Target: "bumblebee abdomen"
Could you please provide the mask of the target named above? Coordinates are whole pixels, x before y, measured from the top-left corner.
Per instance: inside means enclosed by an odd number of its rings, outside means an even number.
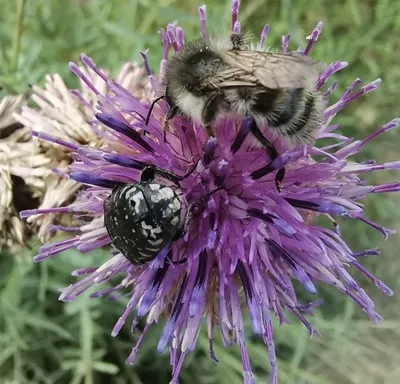
[[[288,125],[285,134],[293,144],[311,144],[315,139],[315,135],[317,131],[324,122],[323,111],[323,101],[321,93],[308,92],[305,97],[303,106]]]
[[[263,88],[263,89],[255,91],[252,100],[252,110],[258,113],[267,115],[269,113],[276,107],[277,101],[281,94],[281,90],[277,89],[273,89]]]
[[[276,116],[274,116],[270,126],[281,126],[289,123],[296,115],[302,102],[303,92],[304,94],[304,89],[300,88],[292,88],[294,89],[282,90],[280,95],[276,104]]]
[[[290,89],[267,89],[255,93],[249,114],[257,118],[262,124],[266,124],[271,131],[275,131],[285,136],[293,145],[313,143],[314,138],[314,134],[318,127],[323,121],[323,115],[322,96],[316,92],[312,92],[303,88],[292,88]]]

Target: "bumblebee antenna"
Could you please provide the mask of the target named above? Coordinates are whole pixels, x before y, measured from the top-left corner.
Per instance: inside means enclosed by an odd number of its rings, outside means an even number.
[[[160,100],[165,98],[164,94],[163,96],[161,96],[156,99],[151,103],[148,113],[146,117],[145,124],[147,126],[149,122],[151,114],[154,108],[154,105]]]

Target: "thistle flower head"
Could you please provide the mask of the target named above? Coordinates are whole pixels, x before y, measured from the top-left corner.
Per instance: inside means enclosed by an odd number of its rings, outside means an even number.
[[[360,202],[369,194],[399,191],[400,184],[367,185],[360,175],[378,170],[400,168],[400,162],[381,164],[355,162],[350,159],[376,136],[397,126],[399,120],[393,120],[363,140],[354,140],[335,132],[338,126],[331,123],[336,114],[348,104],[377,87],[380,79],[361,87],[360,79],[355,80],[333,105],[329,105],[329,96],[335,86],[325,86],[331,75],[346,67],[347,63],[339,61],[329,64],[319,77],[318,84],[327,104],[317,143],[326,138],[334,139],[334,144],[305,147],[290,147],[279,141],[274,142],[281,154],[273,162],[263,148],[255,147],[249,133],[249,120],[224,119],[214,126],[215,138],[209,138],[203,126],[178,117],[171,122],[171,130],[163,134],[162,125],[169,106],[163,101],[155,105],[147,126],[145,120],[151,104],[161,86],[161,80],[147,68],[149,84],[144,90],[146,96],[134,95],[119,83],[108,78],[85,54],[80,58],[91,72],[91,79],[73,63],[70,67],[97,99],[95,117],[89,124],[103,142],[99,148],[53,138],[45,133],[34,131],[35,136],[64,147],[71,151],[74,160],[69,168],[68,177],[84,185],[74,202],[64,207],[23,212],[24,217],[40,214],[71,212],[75,215],[77,226],[58,229],[76,233],[71,238],[42,246],[34,261],[40,261],[73,247],[83,253],[110,244],[111,240],[104,225],[104,203],[116,185],[139,183],[144,166],[156,166],[182,178],[179,184],[182,203],[194,206],[192,219],[185,235],[160,252],[152,261],[142,265],[133,264],[117,251],[106,263],[98,267],[75,271],[74,275],[83,277],[79,281],[63,290],[61,300],[71,301],[89,288],[120,276],[124,276],[115,287],[92,294],[96,297],[107,295],[124,288],[130,289],[130,298],[125,310],[111,333],[116,336],[132,313],[134,329],[142,318],[147,324],[127,360],[132,364],[149,327],[165,316],[166,322],[157,346],[159,353],[169,346],[173,371],[172,382],[176,383],[186,355],[195,348],[202,322],[207,321],[211,358],[216,359],[213,349],[214,334],[218,328],[224,345],[239,344],[245,384],[254,382],[246,346],[243,318],[248,311],[253,333],[262,338],[268,349],[271,383],[277,383],[276,359],[271,318],[276,315],[282,324],[288,311],[295,314],[311,334],[318,333],[305,317],[321,300],[304,305],[298,302],[293,283],[296,279],[305,291],[317,295],[316,282],[328,283],[347,295],[375,322],[380,319],[372,301],[350,274],[351,269],[357,269],[367,276],[387,296],[393,292],[359,263],[360,256],[379,253],[376,249],[361,251],[352,251],[341,237],[336,218],[361,221],[377,229],[386,237],[393,232],[366,219]],[[171,23],[161,34],[165,52],[161,65],[161,76],[170,50],[178,52],[184,43],[183,30]],[[320,22],[308,38],[307,45],[297,50],[308,55],[319,37],[322,26]],[[280,193],[275,188],[274,175],[284,165],[287,169]],[[239,1],[232,2],[232,30],[240,30],[238,19]],[[206,19],[204,6],[199,9],[202,38],[206,36]],[[333,226],[321,226],[314,223],[314,216],[326,216]],[[268,25],[263,29],[258,46],[262,47],[269,30]],[[107,90],[101,90],[93,80],[93,75],[102,80]],[[289,38],[284,36],[281,49],[288,50]]]

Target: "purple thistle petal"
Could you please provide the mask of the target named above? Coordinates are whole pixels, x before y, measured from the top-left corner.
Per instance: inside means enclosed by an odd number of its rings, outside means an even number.
[[[39,139],[47,141],[56,144],[61,145],[68,149],[72,151],[77,151],[79,148],[79,146],[72,143],[69,143],[65,141],[47,134],[43,132],[33,131],[32,132],[32,136],[39,138]]]
[[[235,21],[233,28],[233,32],[239,34],[241,30],[241,25],[239,21],[237,21],[239,20]]]
[[[96,118],[102,123],[112,129],[120,133],[121,133],[135,142],[143,148],[149,152],[153,152],[153,148],[150,144],[146,142],[146,139],[142,137],[139,133],[130,127],[129,127],[124,123],[117,119],[104,113],[97,113]]]
[[[331,85],[331,86],[328,87],[326,91],[322,93],[323,97],[324,95],[325,97],[330,95],[336,88],[338,84],[338,81],[334,81]]]
[[[176,36],[179,49],[180,48],[184,45],[184,32],[182,28],[178,26],[176,29]]]
[[[43,209],[39,209],[25,210],[20,212],[20,218],[24,218],[32,216],[45,214],[60,213],[65,213],[70,212],[70,211],[69,207],[57,207],[53,208]]]
[[[231,23],[232,27],[232,31],[236,32],[235,30],[235,26],[237,22],[238,15],[240,6],[240,0],[233,0],[232,3],[231,16],[232,14]],[[240,31],[240,23],[239,25],[239,33]]]
[[[198,8],[198,10],[200,19],[201,29],[201,36],[204,41],[207,37],[206,28],[206,5],[204,5]]]
[[[356,88],[362,83],[362,80],[358,78],[356,78],[353,82],[353,83],[348,86],[346,90],[342,95],[342,96],[339,98],[343,100],[347,99],[354,90]]]
[[[143,341],[146,334],[151,324],[146,324],[144,329],[143,329],[142,333],[138,339],[135,346],[132,350],[130,354],[126,360],[127,364],[132,365],[134,362],[137,354]]]
[[[373,248],[375,249],[371,249],[360,252],[353,253],[353,257],[359,257],[373,255],[371,256],[376,256],[380,254],[380,252],[378,248]]]
[[[186,274],[183,279],[177,295],[175,301],[170,317],[167,322],[165,326],[157,346],[157,350],[160,354],[163,351],[171,339],[175,328],[174,329],[177,319],[181,312],[183,304],[182,305],[182,300],[188,281],[188,277]]]
[[[271,162],[261,168],[257,170],[252,172],[251,177],[255,180],[257,180],[263,177],[276,170],[283,168],[287,163],[291,161],[297,156],[298,156],[298,153],[292,152],[287,152],[279,156]]]
[[[87,85],[89,89],[93,91],[96,95],[99,95],[100,93],[93,84],[87,77],[87,76],[83,74],[83,73],[75,63],[71,62],[70,61],[69,66],[70,70]]]
[[[152,280],[150,284],[150,289],[145,292],[141,299],[138,307],[137,314],[138,318],[142,318],[148,311],[153,303],[156,295],[162,283],[168,269],[168,264],[164,262],[164,266],[156,271]]]
[[[397,128],[400,124],[400,118],[396,118],[384,125],[378,130],[366,138],[362,140],[360,145],[363,145],[368,142],[372,140],[381,134],[390,130],[394,128]]]
[[[265,240],[275,255],[281,257],[292,269],[294,275],[297,279],[304,287],[309,293],[316,294],[316,289],[310,278],[301,266],[297,264],[289,253],[284,250],[281,246],[271,239],[265,239]]]
[[[167,27],[167,34],[170,45],[172,46],[176,53],[179,49],[179,47],[177,42],[175,33],[175,29],[173,25],[169,24]]]
[[[147,54],[147,51],[143,52],[139,52],[142,57],[144,66],[147,74],[149,77],[152,74],[149,66]]]
[[[102,79],[106,82],[108,81],[108,79],[106,75],[101,71],[99,70],[91,58],[86,55],[85,53],[81,53],[80,56],[80,60],[89,68],[94,72]]]
[[[50,232],[79,232],[81,231],[81,227],[77,226],[73,227],[64,226],[60,225],[50,225],[49,229],[47,230]]]
[[[165,31],[164,30],[160,30],[159,33],[162,41],[163,47],[163,60],[168,60],[169,42],[168,37]]]
[[[110,163],[119,165],[123,167],[133,168],[135,169],[142,170],[149,165],[139,161],[131,158],[124,155],[115,154],[107,153],[103,153],[102,156],[104,160]]]
[[[287,198],[285,199],[293,206],[297,208],[305,209],[319,212],[328,213],[332,215],[340,215],[338,216],[348,215],[348,211],[343,207],[339,205],[326,201],[322,202],[308,201],[299,200],[295,199]]]
[[[263,29],[260,36],[259,47],[261,49],[265,48],[264,47],[265,41],[269,33],[270,29],[270,25],[266,24]]]
[[[323,24],[322,22],[318,22],[317,26],[316,26],[309,37],[308,35],[306,39],[309,40],[309,41],[303,53],[306,55],[307,55],[310,53],[311,49],[314,45],[318,39],[320,35],[322,30]]]
[[[260,309],[257,305],[258,300],[254,297],[253,286],[252,282],[249,277],[243,264],[240,260],[237,266],[237,270],[243,285],[249,311],[253,333],[259,336],[262,332],[261,313]]]
[[[118,183],[117,181],[113,181],[93,174],[82,172],[75,172],[70,174],[70,178],[74,180],[83,184],[93,185],[111,189],[115,187]]]
[[[320,76],[317,85],[317,89],[319,90],[329,77],[333,75],[335,73],[347,67],[349,63],[342,61],[338,61],[330,64]]]
[[[282,53],[287,53],[288,47],[289,46],[290,34],[288,34],[283,36],[282,37]]]
[[[394,235],[396,232],[396,230],[388,229],[387,229],[380,225],[375,223],[368,219],[364,217],[359,214],[355,214],[357,215],[352,215],[352,217],[361,221],[372,227],[380,232],[381,232],[384,237],[385,240],[387,240],[390,235]]]
[[[232,153],[235,154],[240,148],[244,142],[247,136],[250,133],[251,125],[254,119],[250,118],[244,118],[242,122],[238,133],[233,143],[230,148]]]
[[[393,291],[380,280],[378,279],[374,276],[364,267],[360,264],[357,262],[353,262],[352,264],[373,282],[384,294],[388,296],[392,296],[393,295]]]
[[[54,243],[46,246],[42,246],[39,250],[39,252],[33,259],[34,262],[39,262],[51,256],[53,256],[59,253],[72,248],[76,247],[79,242],[79,238],[75,236],[75,238],[65,240]]]
[[[216,148],[216,144],[217,144],[216,140],[214,137],[210,137],[207,141],[205,145],[204,151],[204,155],[203,160],[205,165],[208,165],[214,158]]]

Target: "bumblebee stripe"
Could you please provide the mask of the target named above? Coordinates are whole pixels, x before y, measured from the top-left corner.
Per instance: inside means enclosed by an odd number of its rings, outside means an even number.
[[[249,98],[251,95],[253,103],[252,106],[252,110],[260,113],[266,116],[270,112],[275,108],[277,99],[281,94],[281,90],[277,89],[271,89],[263,88],[257,91],[253,97],[254,90],[250,87],[244,87],[238,89],[238,96],[243,99]]]
[[[300,102],[303,96],[304,88],[294,88],[292,89],[286,90],[282,92],[282,100],[279,100],[279,104],[282,104],[283,109],[277,117],[273,119],[271,126],[278,127],[289,123],[293,118],[298,110],[299,106],[299,102]]]
[[[300,131],[305,127],[308,122],[314,108],[315,104],[315,98],[314,94],[310,93],[307,96],[303,111],[300,115],[296,117],[295,121],[293,121],[290,125],[289,129],[285,133],[290,136],[294,135]]]

